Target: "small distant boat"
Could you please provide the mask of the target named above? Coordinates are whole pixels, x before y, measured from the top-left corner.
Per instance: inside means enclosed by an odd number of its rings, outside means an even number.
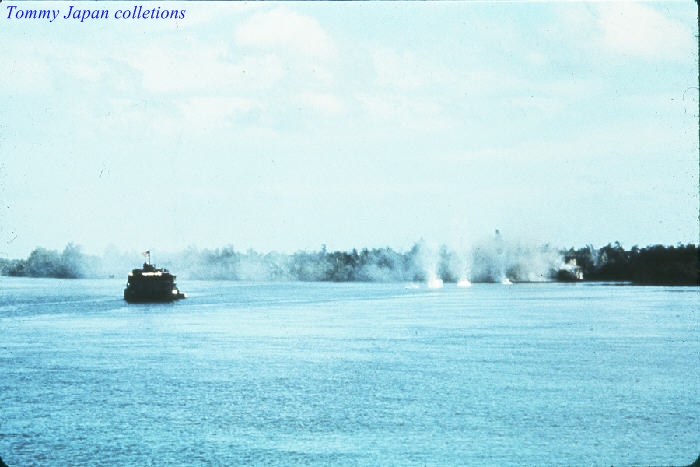
[[[581,282],[584,280],[582,268],[579,266],[577,264],[576,258],[568,258],[565,263],[565,264],[561,266],[557,273],[556,279],[560,282]]]
[[[168,302],[186,298],[185,294],[179,291],[175,282],[176,276],[172,275],[166,268],[156,268],[155,265],[150,264],[150,250],[143,254],[148,256],[148,260],[144,263],[142,268],[133,269],[128,275],[126,288],[124,290],[124,300],[130,303],[163,302]]]

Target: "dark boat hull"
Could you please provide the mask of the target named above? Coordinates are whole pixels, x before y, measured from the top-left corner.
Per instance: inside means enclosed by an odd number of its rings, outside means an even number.
[[[124,289],[124,300],[130,303],[166,303],[185,298],[185,294],[175,290],[169,292],[165,292],[142,291],[138,292],[128,289]]]
[[[124,290],[124,300],[130,303],[139,303],[170,302],[185,298],[185,294],[179,291],[174,281],[176,278],[165,269],[158,269],[145,262],[143,269],[134,269],[129,275],[126,288]]]
[[[557,281],[562,282],[583,282],[583,273],[579,270],[562,269],[558,271],[557,277]]]

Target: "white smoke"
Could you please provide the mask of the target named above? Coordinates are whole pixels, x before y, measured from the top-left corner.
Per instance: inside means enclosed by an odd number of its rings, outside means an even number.
[[[470,245],[463,241],[457,246],[438,246],[421,239],[407,252],[398,252],[390,248],[327,252],[324,246],[318,251],[301,251],[291,254],[273,252],[264,254],[251,250],[240,252],[229,246],[212,250],[191,246],[180,252],[164,252],[152,250],[152,261],[159,267],[165,267],[183,279],[261,281],[315,281],[412,282],[435,288],[443,287],[443,283],[455,283],[462,288],[477,282],[507,283],[516,282],[542,282],[551,280],[564,262],[562,254],[553,248],[509,240],[498,234]],[[122,252],[113,246],[107,247],[101,257],[82,254],[80,247],[70,244],[62,253],[41,249],[35,250],[27,260],[15,260],[3,263],[10,274],[56,277],[61,274],[65,277],[124,277],[130,270],[141,266],[144,259],[138,251]]]

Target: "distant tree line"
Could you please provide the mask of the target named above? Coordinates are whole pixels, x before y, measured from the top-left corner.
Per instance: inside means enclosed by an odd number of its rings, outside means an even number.
[[[576,258],[577,264],[581,267],[586,281],[596,281],[629,282],[642,285],[700,285],[700,260],[698,248],[695,244],[671,246],[655,245],[642,248],[635,246],[629,250],[625,250],[618,241],[596,250],[590,246],[576,250],[572,249],[564,253],[566,258]]]
[[[523,282],[552,280],[563,261],[560,252],[547,247],[526,247],[518,245],[508,245],[499,241],[488,242],[469,251],[457,252],[445,246],[431,247],[422,240],[403,253],[389,247],[346,251],[328,251],[324,244],[319,251],[298,251],[292,254],[271,253],[261,254],[251,250],[240,252],[229,246],[213,250],[189,248],[182,254],[174,256],[169,263],[171,269],[184,277],[210,280],[305,281],[344,282],[423,282],[433,279],[440,279],[446,282],[455,282],[466,279],[476,282],[500,282],[506,277]]]
[[[12,260],[0,259],[0,268],[2,275],[9,276],[64,278],[79,278],[91,276],[90,263],[79,247],[70,242],[61,253],[43,248],[37,248],[33,250],[27,259]]]
[[[372,282],[386,282],[422,280],[422,272],[417,270],[413,258],[416,248],[408,253],[400,253],[388,248],[329,252],[324,245],[319,251],[298,251],[292,254],[284,254],[275,252],[261,254],[253,250],[238,253],[231,245],[223,248],[198,250],[194,248],[187,249],[182,256],[173,258],[171,269],[184,273],[190,277],[202,279],[249,280],[260,280],[283,281],[287,280],[347,282],[355,281]]]
[[[372,282],[421,282],[432,279],[441,279],[445,282],[455,282],[466,279],[475,282],[499,282],[507,278],[515,282],[534,282],[556,280],[558,270],[574,258],[586,281],[603,281],[661,285],[700,285],[700,262],[697,246],[692,244],[672,246],[657,245],[626,250],[618,242],[596,249],[591,246],[563,251],[546,247],[529,247],[496,239],[458,253],[446,246],[431,249],[423,241],[416,243],[409,251],[399,252],[388,247],[346,251],[327,251],[325,244],[319,251],[301,251],[291,254],[273,252],[264,254],[251,250],[240,252],[229,246],[222,248],[200,250],[192,246],[177,254],[161,254],[163,264],[181,277],[208,280]],[[0,274],[9,276],[69,278],[121,276],[137,265],[132,261],[136,255],[119,254],[114,251],[101,257],[84,255],[79,246],[69,243],[62,252],[37,247],[26,259],[0,259]]]

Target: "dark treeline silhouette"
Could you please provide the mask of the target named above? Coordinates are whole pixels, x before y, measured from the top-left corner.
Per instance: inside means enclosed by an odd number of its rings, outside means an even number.
[[[572,249],[564,253],[566,258],[575,258],[578,264],[582,269],[585,281],[631,282],[636,284],[657,285],[700,285],[700,260],[698,247],[694,244],[671,246],[656,245],[643,248],[635,246],[629,250],[625,250],[618,241],[597,250],[590,246],[576,250]]]
[[[544,246],[536,247],[507,242],[498,237],[459,251],[447,247],[431,248],[422,240],[405,252],[398,252],[388,247],[346,251],[327,251],[325,244],[319,251],[301,251],[291,254],[273,252],[264,254],[251,250],[240,252],[230,246],[214,249],[198,249],[192,246],[177,254],[159,253],[160,262],[182,278],[208,280],[378,282],[421,282],[438,279],[448,282],[468,281],[475,282],[501,282],[507,279],[516,282],[539,282],[555,280],[562,269],[571,268],[573,258],[582,271],[584,280],[656,285],[700,285],[698,247],[693,245],[635,247],[627,251],[617,242],[598,249],[591,246],[563,251]],[[0,259],[0,273],[9,276],[70,278],[95,277],[120,277],[138,264],[138,253],[121,253],[112,248],[101,257],[84,254],[79,246],[69,243],[62,252],[37,247],[26,259],[12,260]]]
[[[0,268],[2,275],[11,276],[64,278],[81,278],[94,276],[94,271],[90,267],[91,263],[78,246],[70,242],[64,249],[62,253],[40,247],[33,250],[26,260],[12,260],[0,259]]]

